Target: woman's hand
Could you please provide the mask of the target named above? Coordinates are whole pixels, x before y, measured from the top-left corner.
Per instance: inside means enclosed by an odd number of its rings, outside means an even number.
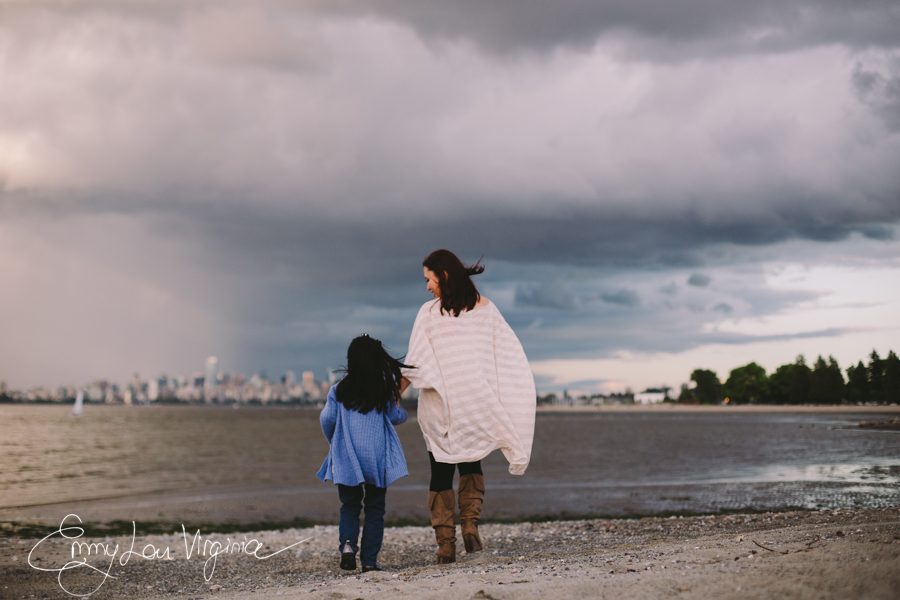
[[[401,379],[400,388],[400,394],[402,395],[408,387],[409,387],[411,383],[406,377],[402,377]]]

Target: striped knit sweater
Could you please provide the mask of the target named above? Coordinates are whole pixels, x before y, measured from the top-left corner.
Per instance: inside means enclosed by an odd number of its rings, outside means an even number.
[[[418,419],[428,449],[438,462],[451,463],[471,462],[483,459],[494,450],[500,449],[508,461],[510,474],[522,475],[529,464],[534,432],[536,396],[533,376],[520,342],[493,303],[462,313],[457,317],[440,313],[440,301],[429,301],[422,306],[415,321],[405,362],[417,368],[403,370],[403,375],[419,390]]]

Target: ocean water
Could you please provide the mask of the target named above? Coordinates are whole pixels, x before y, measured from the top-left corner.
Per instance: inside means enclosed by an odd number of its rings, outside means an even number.
[[[482,461],[487,484],[484,518],[505,519],[574,515],[633,515],[803,508],[900,507],[900,432],[857,429],[858,421],[877,419],[878,415],[617,412],[613,413],[539,413],[531,464],[524,476],[511,476],[499,451]],[[335,487],[314,477],[328,450],[315,410],[294,408],[248,408],[161,406],[86,406],[84,418],[73,418],[67,406],[0,405],[0,521],[35,520],[53,523],[71,512],[88,521],[132,520],[261,522],[300,519],[335,520],[339,509]],[[398,430],[408,460],[410,476],[395,483],[388,491],[388,518],[427,518],[428,459],[414,413]]]

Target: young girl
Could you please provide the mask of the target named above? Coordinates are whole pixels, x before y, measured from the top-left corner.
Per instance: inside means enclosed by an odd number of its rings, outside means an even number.
[[[320,420],[324,433],[330,444],[330,451],[317,475],[323,482],[330,478],[337,485],[341,502],[339,533],[340,567],[345,570],[356,570],[356,554],[359,549],[363,572],[378,570],[377,561],[383,538],[386,487],[393,481],[408,474],[404,452],[393,426],[406,422],[407,412],[399,405],[401,376],[400,367],[408,367],[388,354],[379,341],[364,334],[352,341],[348,349],[345,377],[330,390]],[[360,511],[364,504],[365,512],[361,549],[357,546],[360,526]]]

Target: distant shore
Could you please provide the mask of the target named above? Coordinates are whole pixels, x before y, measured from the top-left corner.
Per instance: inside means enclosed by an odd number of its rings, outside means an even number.
[[[538,404],[537,413],[565,413],[570,412],[607,413],[707,413],[716,414],[739,413],[866,414],[900,414],[900,405],[758,405],[738,404],[726,406],[720,405],[697,405],[673,403],[658,403],[654,404],[612,404],[590,405]],[[282,403],[261,404],[257,403],[239,404],[212,404],[177,402],[155,402],[147,404],[126,405],[119,403],[110,404],[90,402],[85,405],[90,409],[110,407],[133,406],[137,408],[170,407],[196,407],[247,409],[286,409],[320,411],[323,406],[314,404]],[[55,407],[72,405],[72,401],[57,402],[43,401],[32,402],[0,401],[0,407],[15,406]],[[417,405],[415,401],[403,401],[402,406],[409,411],[416,412]]]
[[[554,405],[539,405],[536,411],[540,413],[565,412],[612,413],[635,412],[670,413],[711,413],[718,414],[741,413],[755,413],[858,414],[900,414],[900,406],[896,405],[859,406],[859,405],[734,405],[727,406],[715,405],[696,405],[669,403],[660,403],[656,404],[611,404],[584,406]]]

